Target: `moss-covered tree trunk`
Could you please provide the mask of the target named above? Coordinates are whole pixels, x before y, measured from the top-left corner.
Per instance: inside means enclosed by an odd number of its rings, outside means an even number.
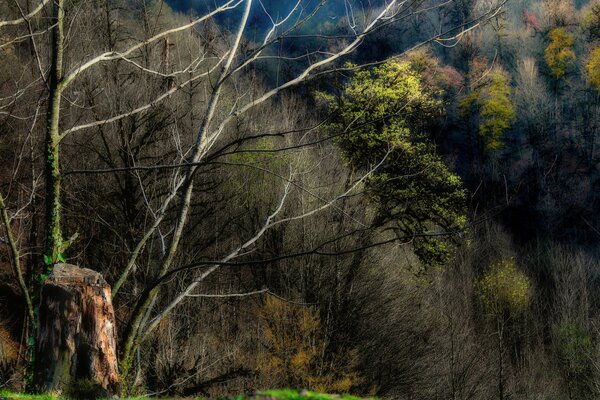
[[[117,368],[116,335],[115,319],[110,292],[110,287],[98,272],[68,264],[56,264],[53,271],[43,285],[41,299],[37,345],[38,356],[35,373],[35,381],[41,391],[68,392],[76,391],[91,398],[108,396],[119,392],[119,377]]]
[[[64,0],[54,0],[52,22],[54,26],[52,36],[52,63],[49,78],[49,85],[48,106],[46,120],[47,126],[45,144],[46,159],[45,172],[46,196],[46,241],[45,258],[48,264],[57,261],[61,252],[62,240],[62,235],[60,223],[60,210],[61,206],[60,195],[60,186],[61,180],[59,164],[59,153],[60,131],[59,127],[63,72],[64,32]]]
[[[43,276],[50,272],[48,279],[41,279],[36,331],[33,335],[35,339],[35,355],[32,367],[34,388],[42,391],[67,392],[72,390],[85,391],[84,397],[95,398],[118,393],[120,389],[116,348],[116,330],[110,288],[99,273],[68,264],[58,263],[65,260],[64,252],[68,243],[64,243],[61,225],[61,176],[59,159],[61,138],[60,124],[62,95],[68,83],[64,78],[63,58],[65,38],[65,0],[53,0],[52,23],[52,64],[48,79],[48,106],[46,115],[45,166],[46,242],[45,246]]]

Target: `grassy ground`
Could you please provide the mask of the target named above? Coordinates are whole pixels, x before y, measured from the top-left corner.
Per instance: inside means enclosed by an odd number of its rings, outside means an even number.
[[[3,399],[26,400],[59,400],[59,398],[55,396],[49,394],[37,395],[21,394],[5,391],[0,391],[0,399],[5,400]]]
[[[241,395],[222,399],[223,400],[362,400],[357,397],[348,395],[330,395],[311,392],[300,392],[292,390],[270,390],[257,393],[256,395],[250,396]],[[41,395],[37,395],[21,394],[5,391],[0,391],[0,400],[10,399],[11,400],[66,400],[63,398],[49,394]],[[128,400],[145,400],[151,398],[137,397]]]
[[[243,396],[235,398],[237,400],[361,400],[357,397],[348,395],[330,395],[312,392],[299,392],[291,390],[272,390],[270,391],[265,391],[258,394],[257,396],[248,398]]]

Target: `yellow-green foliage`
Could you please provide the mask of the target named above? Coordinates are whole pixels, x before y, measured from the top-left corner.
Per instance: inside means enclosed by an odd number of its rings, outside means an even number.
[[[510,129],[515,119],[516,114],[514,105],[511,99],[512,92],[509,77],[505,71],[499,67],[496,67],[490,71],[478,71],[470,78],[480,84],[460,101],[460,113],[462,118],[468,118],[474,113],[478,113],[479,119],[478,131],[483,140],[483,147],[486,152],[498,150],[503,147],[503,142],[502,137],[505,132]],[[480,66],[472,66],[472,68],[480,69]]]
[[[504,312],[517,313],[523,311],[528,305],[531,299],[532,291],[531,285],[529,279],[525,274],[518,270],[516,263],[513,259],[509,259],[500,261],[492,265],[489,270],[479,282],[479,286],[480,296],[488,311],[492,314],[497,316],[506,313]]]
[[[450,252],[447,240],[419,235],[436,231],[461,229],[466,221],[464,210],[466,196],[460,178],[449,170],[429,139],[429,131],[440,119],[444,112],[443,90],[439,79],[438,62],[425,53],[409,55],[406,59],[390,61],[373,70],[357,72],[348,82],[339,98],[324,95],[320,97],[328,102],[336,118],[327,128],[338,138],[337,142],[352,169],[362,172],[368,171],[375,165],[379,165],[366,182],[367,192],[377,208],[377,223],[393,223],[400,234],[420,236],[412,241],[416,253],[426,264],[443,264]]]
[[[349,350],[342,354],[325,356],[325,342],[318,311],[314,308],[290,304],[273,297],[268,297],[259,313],[259,318],[263,332],[263,347],[265,351],[260,353],[257,357],[253,357],[256,361],[256,370],[260,385],[264,387],[280,387],[303,388],[325,392],[346,393],[362,381],[355,369],[357,362],[357,354],[353,351]]]
[[[549,43],[545,50],[545,60],[552,76],[556,79],[562,79],[575,65],[576,55],[573,49],[574,43],[574,36],[568,33],[564,27],[559,27],[551,30],[548,35]]]
[[[481,107],[480,114],[481,119],[479,133],[483,137],[486,151],[499,150],[502,146],[502,136],[511,126],[515,118],[515,109],[510,97],[511,91],[509,80],[505,73],[498,68],[491,72],[490,82],[480,98]]]
[[[593,49],[586,64],[586,69],[588,77],[588,83],[595,89],[600,91],[600,46]]]
[[[399,61],[395,60],[384,64],[372,71],[361,71],[357,73],[345,88],[342,111],[344,119],[347,123],[341,128],[354,133],[345,135],[341,143],[348,157],[353,162],[364,164],[369,164],[380,161],[382,156],[390,147],[410,151],[411,146],[409,129],[406,122],[397,118],[389,123],[391,118],[395,117],[394,113],[402,109],[402,114],[408,116],[416,116],[423,119],[441,115],[442,102],[432,94],[423,90],[420,74],[414,69],[408,61]]]

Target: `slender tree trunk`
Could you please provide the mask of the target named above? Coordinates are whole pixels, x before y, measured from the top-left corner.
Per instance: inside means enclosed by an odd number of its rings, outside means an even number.
[[[181,201],[175,226],[166,254],[162,261],[158,276],[160,278],[166,274],[174,261],[191,206],[194,184],[193,180],[195,172],[198,167],[196,163],[203,157],[208,143],[208,132],[216,111],[225,78],[237,53],[250,12],[253,0],[246,0],[246,6],[228,57],[223,67],[214,90],[211,96],[205,116],[198,132],[191,159],[186,171],[186,180],[183,186]],[[134,354],[140,343],[139,333],[144,327],[142,322],[152,309],[160,290],[159,285],[143,294],[135,309],[130,323],[126,332],[121,361],[121,369],[124,376],[128,374],[132,364]]]
[[[497,335],[498,364],[498,386],[499,400],[504,400],[505,395],[504,380],[504,373],[503,366],[504,368],[503,345],[504,324],[501,320],[502,317],[497,317],[498,330]]]
[[[47,263],[57,261],[62,245],[62,234],[60,222],[61,218],[61,209],[60,192],[61,176],[59,166],[59,151],[60,133],[59,126],[63,70],[64,30],[64,0],[54,0],[52,22],[55,26],[52,31],[52,62],[49,80],[49,91],[47,115],[47,126],[45,144],[46,159],[45,164],[46,202],[46,245],[45,254]]]
[[[63,54],[64,45],[64,0],[53,0],[52,18],[50,22],[52,26],[52,62],[48,80],[48,101],[46,117],[45,158],[45,216],[46,235],[44,257],[44,267],[39,269],[33,265],[31,271],[43,271],[42,275],[50,272],[52,266],[58,259],[62,243],[62,234],[60,224],[60,185],[61,179],[59,167],[59,148],[60,134],[59,127]],[[29,368],[35,371],[39,360],[44,356],[36,344],[39,322],[37,308],[35,308],[30,335],[31,343],[28,339],[28,344],[32,349],[32,356],[29,362]],[[32,276],[30,281],[34,282],[33,299],[36,303],[40,292],[38,276]],[[33,381],[29,380],[28,385],[33,385],[32,389],[38,389],[40,385],[35,376]]]

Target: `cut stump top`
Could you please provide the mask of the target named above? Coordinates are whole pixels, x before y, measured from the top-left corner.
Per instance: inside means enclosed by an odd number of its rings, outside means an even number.
[[[75,265],[64,263],[54,264],[53,269],[47,280],[48,283],[81,285],[84,284],[88,285],[107,286],[107,283],[101,274],[90,269],[85,268],[81,268]]]

